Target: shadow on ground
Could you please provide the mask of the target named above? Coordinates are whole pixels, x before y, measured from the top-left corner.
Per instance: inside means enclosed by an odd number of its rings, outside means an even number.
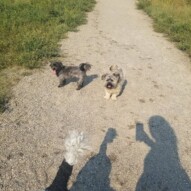
[[[112,143],[116,136],[117,136],[116,131],[115,129],[111,128],[110,127],[107,132],[105,137],[100,147],[99,153],[91,158],[90,159],[85,165],[79,173],[77,177],[76,181],[70,190],[71,191],[113,191],[115,190],[110,187],[110,181],[109,177],[111,170],[111,162],[109,158],[106,154],[107,149],[107,145],[108,143]]]
[[[108,143],[112,143],[115,138],[117,135],[116,130],[112,128],[109,128],[102,143],[100,147],[99,153],[91,158],[89,160],[81,170],[78,175],[76,181],[73,185],[70,191],[114,191],[110,186],[110,181],[109,177],[111,170],[111,162],[109,158],[106,154],[107,149],[107,145]],[[73,167],[69,165],[63,160],[62,164],[60,166],[56,176],[51,185],[47,188],[46,187],[46,191],[67,191],[67,183],[73,169]]]
[[[88,76],[87,75],[84,81],[83,85],[82,89],[83,88],[88,85],[92,82],[94,81],[92,80],[94,80],[99,76],[95,74],[92,75]],[[73,82],[76,82],[80,79],[75,77],[74,78],[70,78],[66,80],[66,82],[64,86],[65,86]]]
[[[177,139],[175,134],[172,128],[168,122],[164,118],[160,116],[152,116],[149,121],[149,128],[152,139],[145,133],[143,123],[136,123],[136,140],[144,142],[148,146],[150,147],[150,151],[147,155],[144,162],[144,170],[138,182],[136,187],[136,191],[187,191],[191,190],[191,182],[187,174],[181,165],[178,153],[177,144]]]
[[[98,75],[97,74],[92,74],[94,75],[87,76],[85,79],[83,88],[84,87],[88,85],[92,82],[97,78],[98,78]]]
[[[128,80],[124,80],[124,82],[123,82],[121,91],[119,95],[120,97],[122,95],[128,82],[126,81]]]

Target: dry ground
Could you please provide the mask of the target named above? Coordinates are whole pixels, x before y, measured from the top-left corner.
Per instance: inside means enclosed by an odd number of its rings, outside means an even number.
[[[7,111],[2,114],[0,122],[0,143],[1,147],[0,156],[0,190],[5,191],[34,191],[43,189],[50,184],[55,176],[59,166],[64,158],[64,137],[69,130],[74,129],[85,131],[89,138],[92,148],[92,152],[85,155],[75,167],[70,185],[73,191],[109,191],[113,190],[122,191],[176,191],[191,191],[191,165],[190,161],[191,155],[191,71],[190,60],[171,43],[167,41],[164,36],[153,31],[151,20],[142,12],[136,9],[135,0],[98,0],[95,10],[88,15],[88,24],[80,27],[78,33],[70,33],[68,38],[62,41],[61,52],[64,57],[64,62],[69,65],[76,65],[87,60],[92,66],[84,88],[79,91],[75,90],[75,83],[70,83],[62,88],[57,88],[58,80],[51,72],[48,66],[32,75],[24,77],[13,90],[14,96]],[[105,73],[113,63],[123,68],[127,82],[123,92],[117,101],[105,100],[103,85],[100,78],[101,74]],[[112,140],[104,139],[106,132]]]

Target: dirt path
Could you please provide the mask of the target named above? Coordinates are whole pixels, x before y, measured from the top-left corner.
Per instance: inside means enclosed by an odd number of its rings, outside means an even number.
[[[58,80],[51,72],[49,66],[31,76],[24,77],[14,89],[14,97],[10,103],[10,108],[1,116],[0,141],[1,148],[0,159],[0,191],[33,191],[43,189],[51,183],[64,157],[64,138],[67,132],[72,129],[82,130],[88,134],[93,151],[82,159],[75,168],[72,178],[71,185],[77,178],[77,184],[70,190],[77,191],[109,191],[113,190],[122,191],[187,191],[191,190],[191,161],[191,78],[190,61],[183,53],[178,50],[160,34],[153,32],[151,20],[142,12],[136,9],[135,0],[98,0],[95,10],[89,14],[88,24],[80,27],[78,33],[69,33],[69,38],[63,41],[61,53],[66,56],[65,63],[76,65],[87,60],[93,66],[85,85],[81,91],[75,91],[75,83],[71,83],[62,88],[57,88]],[[108,101],[103,98],[104,90],[100,77],[112,64],[116,64],[124,70],[127,82],[122,95],[115,101]],[[116,131],[113,141],[104,140],[105,135]]]

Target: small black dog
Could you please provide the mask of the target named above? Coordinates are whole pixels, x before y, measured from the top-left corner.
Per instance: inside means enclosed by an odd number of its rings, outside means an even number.
[[[61,63],[63,62],[53,62],[49,64],[52,69],[56,74],[56,75],[59,79],[59,83],[58,87],[61,87],[65,85],[66,81],[66,79],[71,78],[77,78],[79,79],[77,83],[77,88],[75,89],[80,90],[83,86],[84,80],[86,76],[86,72],[91,69],[91,65],[87,63],[82,63],[78,66],[65,66]]]

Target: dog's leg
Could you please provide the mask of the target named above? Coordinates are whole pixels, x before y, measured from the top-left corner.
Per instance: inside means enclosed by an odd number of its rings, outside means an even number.
[[[104,98],[106,99],[110,99],[111,95],[111,94],[106,91],[105,90],[105,94]]]
[[[58,87],[63,87],[65,85],[66,81],[65,79],[61,79],[60,78]]]
[[[112,94],[111,99],[113,100],[117,100],[117,94]]]
[[[84,77],[79,78],[79,81],[77,82],[77,86],[76,90],[80,90],[83,86],[84,81]]]

